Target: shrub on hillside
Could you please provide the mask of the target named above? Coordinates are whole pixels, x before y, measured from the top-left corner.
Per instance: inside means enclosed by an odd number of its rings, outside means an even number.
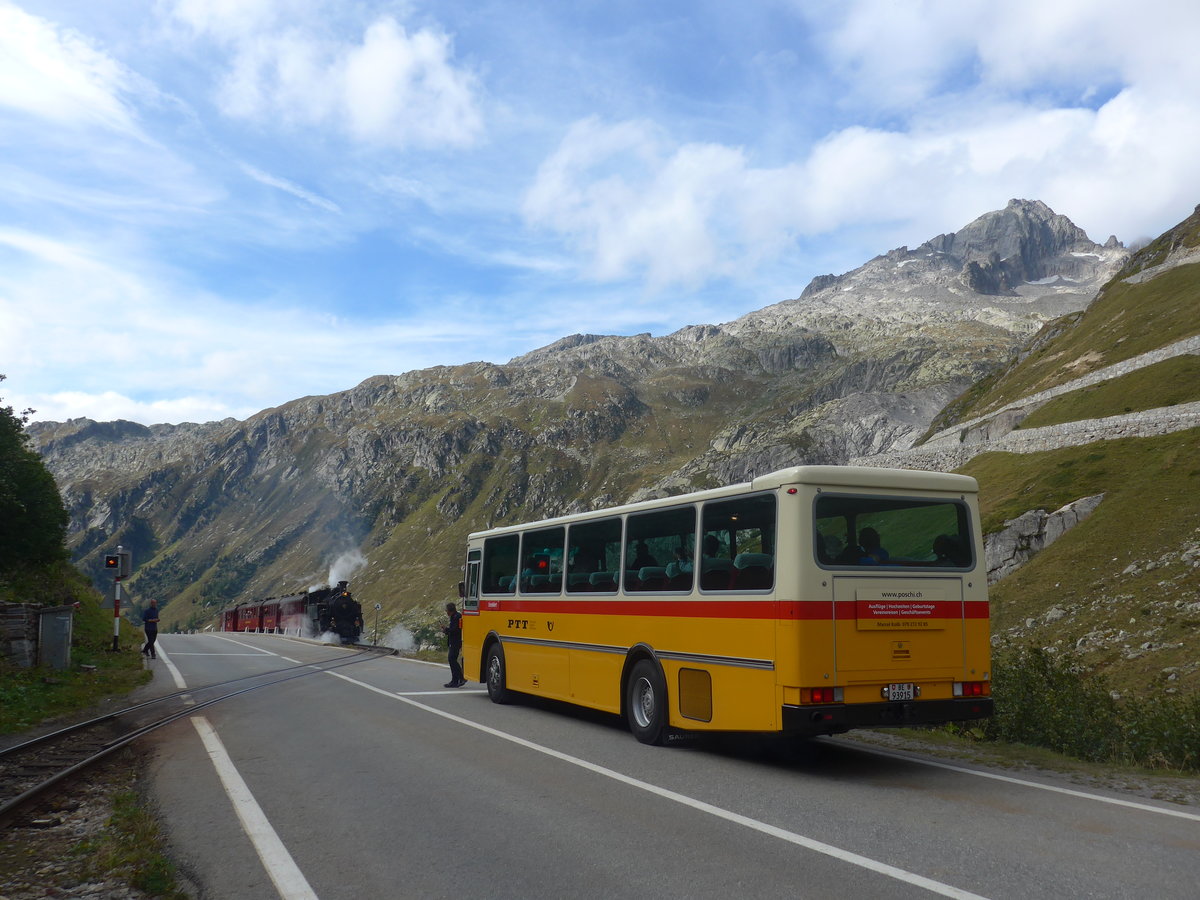
[[[1114,698],[1104,677],[1089,675],[1076,657],[1035,647],[1008,647],[997,650],[993,662],[993,694],[996,712],[981,728],[984,738],[1045,747],[1080,759],[1192,771],[1200,769],[1200,696],[1156,698]]]
[[[1111,760],[1114,756],[1119,728],[1119,709],[1103,680],[1085,678],[1074,659],[1036,647],[1021,647],[998,651],[993,662],[993,695],[996,711],[984,727],[984,734],[991,739],[1038,745],[1087,760]]]

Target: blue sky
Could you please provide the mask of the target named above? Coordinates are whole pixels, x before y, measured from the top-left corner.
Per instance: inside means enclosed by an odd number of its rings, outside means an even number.
[[[920,0],[681,2],[401,2],[298,0],[129,0],[0,2],[0,369],[4,404],[38,409],[35,419],[122,418],[149,423],[241,418],[298,397],[347,389],[368,376],[481,360],[500,362],[574,332],[664,334],[690,324],[724,322],[799,293],[814,275],[842,272],[900,244],[914,246],[1015,198],[1041,199],[1102,241],[1114,233],[1126,243],[1165,231],[1200,203],[1200,5],[1190,0],[1128,2]]]

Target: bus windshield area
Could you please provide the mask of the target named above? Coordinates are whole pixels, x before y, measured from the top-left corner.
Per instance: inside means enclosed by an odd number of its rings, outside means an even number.
[[[970,518],[966,504],[958,501],[899,497],[877,497],[858,495],[820,494],[814,504],[815,555],[820,566],[832,568],[890,567],[929,567],[971,569],[974,565]]]

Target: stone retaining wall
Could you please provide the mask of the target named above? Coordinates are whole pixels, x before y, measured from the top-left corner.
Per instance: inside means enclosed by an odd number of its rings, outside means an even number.
[[[1123,415],[1058,424],[1039,428],[1012,431],[996,439],[967,444],[931,446],[927,444],[908,450],[851,459],[848,464],[855,465],[949,471],[962,465],[978,454],[991,451],[1033,453],[1107,440],[1155,436],[1200,427],[1200,401]]]
[[[925,449],[942,448],[961,444],[965,435],[970,434],[975,427],[1007,412],[1038,406],[1056,397],[1115,378],[1168,359],[1183,355],[1200,355],[1200,335],[1196,335],[1096,371],[1066,383],[1020,399],[976,418],[963,422],[935,434],[921,446]]]

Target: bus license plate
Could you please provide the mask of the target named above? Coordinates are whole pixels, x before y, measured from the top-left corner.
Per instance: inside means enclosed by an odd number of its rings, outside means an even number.
[[[887,686],[888,696],[888,700],[897,701],[914,700],[914,683],[892,683]]]

